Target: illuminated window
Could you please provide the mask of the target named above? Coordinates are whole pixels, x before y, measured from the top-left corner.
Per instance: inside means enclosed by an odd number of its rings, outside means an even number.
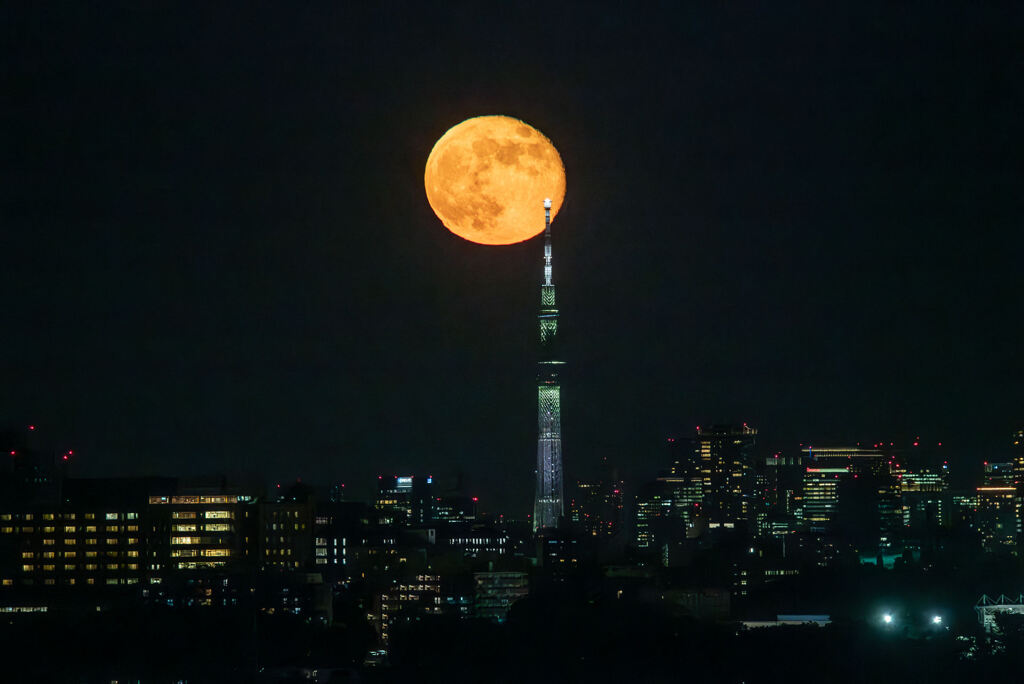
[[[84,513],[84,518],[88,520],[91,520],[95,518],[95,514],[93,513],[86,513],[85,515]]]
[[[52,533],[56,530],[54,526],[45,526],[40,529],[44,533]]]
[[[232,526],[228,523],[210,523],[205,525],[205,530],[208,531],[220,532],[225,531],[230,531]]]
[[[96,533],[98,528],[94,525],[87,525],[85,528],[85,532],[88,533]]]
[[[130,537],[131,538],[128,538],[127,542],[129,545],[133,545],[138,544],[139,540],[138,538],[134,538]]]
[[[84,565],[84,569],[88,571],[93,571],[98,569],[98,565],[94,563],[89,563]]]
[[[111,563],[106,565],[107,570],[115,570],[119,569],[120,565],[117,563]]]
[[[22,571],[25,572],[32,572],[34,569],[34,565],[30,564],[23,564],[22,567]]]
[[[127,564],[126,567],[129,570],[138,570],[138,564],[133,563],[131,564]]]
[[[9,526],[7,527],[3,527],[1,531],[3,532],[1,533],[8,534],[13,533],[14,528]]]
[[[106,584],[109,585],[115,585],[119,583],[119,579],[115,578],[107,578],[106,580]]]
[[[138,532],[139,530],[139,526],[137,525],[130,525],[126,526],[126,531],[129,532]]]
[[[77,554],[76,553],[75,551],[65,551],[62,555],[66,558],[75,558]]]
[[[204,513],[206,519],[232,519],[233,515],[231,511],[208,511]]]
[[[90,558],[94,558],[98,555],[97,551],[86,551],[85,553],[85,557]]]
[[[5,521],[9,521],[13,518],[11,514],[0,514],[0,520]]]
[[[76,566],[75,564],[67,564],[67,563],[63,566],[65,571],[74,570],[75,570]]]
[[[171,545],[196,544],[201,543],[201,537],[182,536],[180,537],[171,537]]]
[[[119,515],[118,513],[106,513],[105,518],[107,520],[118,520],[120,516]]]
[[[209,557],[226,557],[231,555],[231,549],[207,549],[203,551],[203,555]]]
[[[109,537],[105,540],[107,545],[116,545],[118,542],[117,538],[109,538]]]
[[[53,545],[55,544],[55,540],[51,538],[45,538],[41,541],[43,545]]]
[[[96,545],[99,541],[95,538],[88,538],[84,541],[86,545]]]
[[[21,553],[21,555],[23,559],[31,559],[34,557],[34,553],[30,551],[26,551]]]
[[[23,519],[26,521],[30,521],[33,520],[33,514],[29,513],[25,514]]]
[[[76,514],[74,513],[64,513],[62,517],[66,520],[75,520],[76,518]]]
[[[54,585],[55,583],[55,579],[49,578],[44,580],[44,585]]]
[[[42,515],[42,519],[45,520],[54,520],[54,514],[50,513],[46,513]]]
[[[64,540],[64,544],[67,545],[76,545],[77,541],[76,539],[72,538],[65,538]]]
[[[53,564],[44,564],[42,567],[43,571],[51,572],[55,570],[55,565]]]
[[[67,578],[69,579],[65,579],[65,584],[73,586],[75,585],[76,581],[74,578]]]
[[[64,532],[67,533],[73,533],[77,530],[76,526],[72,525],[65,525],[64,528]]]
[[[14,582],[14,580],[9,578],[4,578],[2,581],[2,585],[5,586],[13,586]]]
[[[121,531],[121,530],[120,526],[116,525],[110,525],[106,526],[106,532],[110,533],[111,532],[117,533]]]
[[[195,512],[185,512],[180,511],[172,513],[172,519],[194,519],[197,517]]]
[[[125,519],[132,520],[134,520],[138,518],[138,514],[133,512],[131,512],[125,514]]]
[[[130,550],[126,552],[126,556],[134,558],[139,556],[139,552],[136,550]]]
[[[176,532],[193,532],[197,530],[197,526],[194,522],[190,524],[180,524],[172,525],[172,530]]]
[[[51,551],[47,551],[47,552],[40,553],[43,558],[50,559],[55,557],[55,552]]]

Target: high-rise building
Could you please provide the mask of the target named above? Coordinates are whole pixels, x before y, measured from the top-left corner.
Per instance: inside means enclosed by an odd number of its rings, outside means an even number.
[[[803,485],[803,518],[811,532],[822,533],[831,532],[840,498],[841,480],[851,475],[849,467],[806,467]]]
[[[982,546],[985,551],[993,553],[1012,553],[1016,551],[1017,545],[1016,487],[1011,484],[1003,485],[988,485],[977,488],[977,501],[976,524],[981,536]]]
[[[475,611],[476,617],[497,622],[504,622],[511,606],[516,601],[526,596],[529,592],[528,578],[525,572],[479,572],[474,574],[476,588],[475,595]]]
[[[1015,504],[1015,511],[1017,524],[1018,548],[1024,548],[1024,429],[1016,431],[1013,436],[1013,442],[1014,456],[1013,463],[1014,481],[1016,489]]]
[[[435,514],[436,497],[433,496],[433,476],[411,476],[378,477],[378,494],[373,506],[381,513],[378,522],[385,524],[419,525],[433,521]]]
[[[596,537],[606,537],[615,536],[620,531],[622,518],[623,482],[613,478],[594,481],[577,481],[569,503],[571,523],[585,536]]]
[[[552,273],[552,253],[550,215],[551,201],[547,198],[544,202],[545,212],[544,251],[544,278],[541,290],[541,306],[539,316],[540,347],[541,351],[538,365],[538,439],[535,501],[534,505],[533,526],[535,532],[558,527],[564,514],[563,473],[560,415],[560,391],[559,368],[565,363],[557,359],[558,317]]]
[[[695,456],[702,483],[703,509],[711,528],[746,526],[753,521],[756,500],[755,493],[755,475],[753,451],[757,430],[744,423],[740,426],[716,425],[706,428],[698,427],[695,442]]]

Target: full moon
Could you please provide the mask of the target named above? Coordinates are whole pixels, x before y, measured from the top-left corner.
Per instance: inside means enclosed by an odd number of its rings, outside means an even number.
[[[544,230],[544,200],[550,198],[552,219],[563,203],[566,186],[564,167],[560,156],[548,138],[531,126],[515,118],[494,115],[471,118],[449,129],[435,144],[427,160],[424,181],[429,204],[442,223],[452,232],[469,241],[490,245],[507,245],[530,239]]]

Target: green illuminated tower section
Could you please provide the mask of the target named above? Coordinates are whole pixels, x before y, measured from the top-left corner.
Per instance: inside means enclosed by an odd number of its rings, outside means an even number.
[[[552,279],[552,259],[550,213],[551,200],[545,199],[544,281],[541,288],[541,306],[539,315],[540,353],[538,364],[538,423],[537,475],[533,522],[534,532],[557,528],[564,513],[563,476],[560,419],[560,393],[559,370],[564,362],[557,360],[556,348],[558,328],[558,311],[555,298],[555,289]]]

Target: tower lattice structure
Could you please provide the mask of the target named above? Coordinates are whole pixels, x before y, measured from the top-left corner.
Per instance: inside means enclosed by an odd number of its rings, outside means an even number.
[[[552,257],[550,211],[552,201],[545,199],[544,278],[541,288],[541,306],[539,315],[540,351],[537,376],[538,388],[538,438],[535,499],[533,521],[534,532],[557,528],[564,513],[563,470],[562,458],[559,369],[565,363],[557,359],[558,317],[555,295],[555,287],[552,280]]]

